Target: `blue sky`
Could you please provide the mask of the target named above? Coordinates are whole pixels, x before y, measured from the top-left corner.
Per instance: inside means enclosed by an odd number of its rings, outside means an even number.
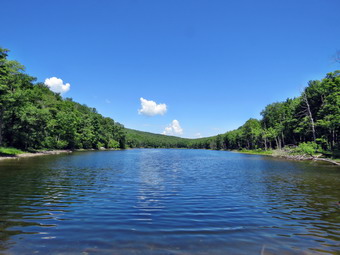
[[[257,0],[222,1],[212,0],[201,1],[197,0],[127,0],[121,1],[53,0],[1,0],[1,21],[0,45],[11,50],[10,58],[17,60],[26,66],[28,74],[37,77],[42,83],[47,78],[56,77],[70,84],[70,90],[62,95],[96,108],[103,116],[108,116],[130,128],[157,133],[162,133],[176,119],[184,137],[209,136],[235,129],[250,118],[260,118],[260,112],[267,104],[298,95],[309,80],[322,78],[327,73],[340,68],[331,58],[340,47],[340,0]],[[151,117],[137,111],[141,109],[140,97],[166,106],[166,110]]]

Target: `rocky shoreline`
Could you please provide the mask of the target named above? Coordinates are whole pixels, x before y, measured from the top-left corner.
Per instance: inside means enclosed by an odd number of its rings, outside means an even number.
[[[340,166],[340,162],[338,162],[329,158],[327,158],[323,157],[323,154],[312,155],[308,154],[294,154],[289,151],[280,149],[282,150],[274,150],[272,156],[276,157],[283,158],[291,160],[295,160],[302,161],[300,160],[318,161],[322,161],[330,163],[334,165]]]
[[[279,157],[292,160],[307,160],[318,161],[322,161],[330,163],[335,165],[340,166],[340,163],[339,163],[335,161],[330,159],[317,157],[313,156],[299,155],[292,155],[278,156],[272,155],[275,157]]]
[[[246,152],[235,150],[233,152],[248,154],[254,155],[258,155],[267,156],[285,159],[289,160],[302,161],[320,161],[327,162],[334,165],[340,166],[340,162],[338,162],[329,158],[321,158],[322,154],[314,156],[308,155],[305,154],[305,155],[298,154],[298,155],[289,154],[287,151],[283,150],[274,150],[271,154],[257,153],[256,151]]]

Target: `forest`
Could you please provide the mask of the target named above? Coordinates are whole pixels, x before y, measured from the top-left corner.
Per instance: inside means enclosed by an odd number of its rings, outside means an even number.
[[[27,151],[33,151],[43,149],[80,149],[121,148],[185,148],[225,150],[267,150],[298,146],[307,144],[315,149],[325,152],[338,152],[340,148],[340,71],[335,71],[326,75],[324,79],[310,81],[300,96],[267,105],[261,113],[261,120],[250,118],[240,128],[216,136],[196,139],[189,139],[145,132],[124,128],[124,126],[110,118],[102,116],[93,108],[75,102],[70,98],[63,98],[60,94],[50,91],[48,87],[42,83],[36,82],[35,78],[25,73],[24,68],[19,62],[7,59],[9,50],[0,47],[0,146],[16,148]]]
[[[17,62],[7,59],[8,50],[0,48],[0,146],[9,147],[13,147],[27,151],[33,151],[39,149],[89,149],[110,148],[125,148],[125,131],[123,126],[110,118],[103,117],[93,108],[75,102],[69,98],[63,99],[60,94],[52,92],[47,86],[42,83],[35,83],[35,78],[24,73],[24,67]]]
[[[127,134],[127,142],[129,147],[143,147],[184,148],[224,150],[266,150],[280,149],[290,147],[294,148],[298,146],[327,154],[339,154],[340,146],[340,70],[327,74],[325,78],[320,81],[318,80],[310,81],[299,97],[288,99],[282,102],[277,102],[267,105],[261,113],[262,117],[260,120],[252,118],[248,119],[240,128],[216,136],[196,139],[186,139],[153,134],[134,130],[129,130]]]
[[[267,150],[270,149],[281,149],[288,146],[293,147],[298,145],[307,144],[317,150],[327,152],[337,152],[340,148],[339,140],[340,136],[340,70],[327,74],[325,78],[321,80],[310,81],[299,97],[288,99],[282,102],[277,102],[267,105],[261,113],[262,119],[258,120],[252,118],[246,121],[242,126],[237,129],[215,137],[198,139],[191,142],[190,147],[195,148],[239,150],[244,149],[250,150],[259,149]]]
[[[174,136],[170,136],[159,134],[150,133],[126,128],[126,145],[131,148],[188,148],[189,143],[191,139],[182,138]]]

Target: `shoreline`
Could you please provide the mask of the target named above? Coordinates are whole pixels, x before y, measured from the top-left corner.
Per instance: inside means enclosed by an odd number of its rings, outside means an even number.
[[[270,156],[272,157],[285,159],[289,160],[300,161],[321,161],[325,162],[338,166],[340,166],[340,162],[338,162],[335,160],[328,158],[321,158],[317,156],[299,155],[286,155],[280,154],[274,150],[272,153],[264,153],[253,151],[245,151],[231,150],[231,152],[253,155]]]
[[[321,161],[329,163],[340,167],[340,162],[327,158],[321,158],[317,156],[297,155],[289,155],[281,154],[275,151],[275,150],[269,153],[263,152],[249,151],[227,150],[223,151],[228,151],[236,153],[240,153],[244,154],[255,155],[267,156],[289,160],[300,161]],[[121,149],[79,149],[75,150],[55,150],[39,152],[33,153],[27,152],[15,155],[11,155],[5,156],[4,155],[0,156],[0,161],[10,159],[14,159],[27,158],[41,156],[51,155],[66,154],[70,154],[74,152],[98,151],[116,151]],[[126,148],[129,149],[136,149],[134,148]]]
[[[2,160],[13,159],[28,158],[40,156],[54,155],[63,154],[70,154],[74,152],[79,152],[98,151],[114,151],[123,150],[121,149],[78,149],[74,150],[54,150],[38,152],[34,153],[35,152],[25,152],[20,154],[12,155],[1,155],[0,157],[0,161]]]
[[[55,155],[67,153],[69,154],[73,152],[74,151],[68,150],[50,150],[52,151],[48,151],[33,153],[27,152],[15,155],[1,156],[0,155],[0,160],[14,159],[27,158],[41,156],[51,155]]]

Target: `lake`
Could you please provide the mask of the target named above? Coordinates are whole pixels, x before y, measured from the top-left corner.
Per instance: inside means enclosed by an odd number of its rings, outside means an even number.
[[[219,151],[168,149],[136,149],[121,151],[77,152],[70,154],[0,161],[0,254],[275,254],[339,254],[340,228],[340,167],[310,161],[300,162],[284,160],[270,157]]]

